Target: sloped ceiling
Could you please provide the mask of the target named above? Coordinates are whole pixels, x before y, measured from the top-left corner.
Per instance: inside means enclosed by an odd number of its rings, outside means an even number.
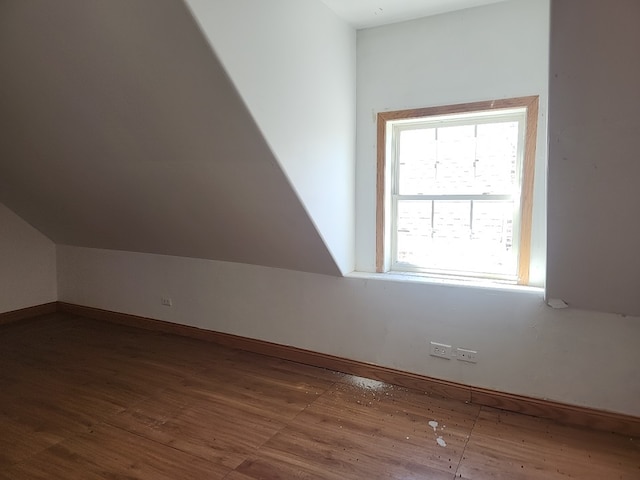
[[[355,105],[356,31],[318,0],[185,0],[206,38],[230,77],[284,172],[337,264],[344,274],[354,269],[355,216]]]
[[[182,2],[171,0],[103,1],[36,1],[12,0],[0,4],[0,200],[58,244],[175,255],[254,264],[336,275],[340,271],[227,75]]]

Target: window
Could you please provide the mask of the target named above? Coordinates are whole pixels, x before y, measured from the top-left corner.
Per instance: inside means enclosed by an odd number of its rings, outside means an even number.
[[[430,275],[461,278],[479,278],[523,284],[528,284],[534,167],[538,109],[538,96],[450,106],[378,113],[377,232],[377,271],[423,272]]]

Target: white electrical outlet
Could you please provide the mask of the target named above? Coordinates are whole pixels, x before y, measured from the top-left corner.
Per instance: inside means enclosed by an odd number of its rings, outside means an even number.
[[[449,345],[443,344],[435,342],[430,342],[430,355],[433,356],[447,359],[451,359],[452,347]]]
[[[457,348],[456,353],[457,360],[463,361],[471,363],[477,363],[477,351],[460,348]]]
[[[172,307],[172,299],[168,297],[162,297],[161,300],[161,305],[170,307],[171,305]]]

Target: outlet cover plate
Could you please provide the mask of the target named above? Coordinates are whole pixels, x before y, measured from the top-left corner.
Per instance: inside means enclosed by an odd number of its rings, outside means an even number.
[[[452,355],[452,349],[451,345],[444,344],[435,342],[430,342],[430,355],[441,358],[450,359]]]
[[[477,363],[477,356],[478,352],[473,350],[465,349],[461,348],[457,348],[456,352],[456,356],[457,360],[463,361],[471,363]]]

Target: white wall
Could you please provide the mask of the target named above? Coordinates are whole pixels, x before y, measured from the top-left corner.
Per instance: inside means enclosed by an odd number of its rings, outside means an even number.
[[[57,297],[56,272],[56,260],[55,245],[47,238],[24,221],[0,202],[0,313],[56,301]]]
[[[637,51],[640,41],[640,2],[636,0],[618,0],[611,2],[592,0],[564,0],[553,2],[552,14],[549,137],[549,211],[548,294],[578,307],[640,316],[640,255],[637,248],[640,243],[640,224],[637,220],[640,203],[638,137],[640,130],[640,93],[640,58]]]
[[[175,257],[58,246],[59,296],[61,301],[161,319],[182,324],[290,345],[472,385],[640,416],[640,378],[637,373],[640,357],[636,342],[640,335],[640,319],[568,309],[554,310],[544,304],[541,293],[432,285],[358,278],[342,278],[262,267]],[[429,357],[427,343],[431,340],[479,350],[479,361],[475,365]],[[160,306],[160,296],[171,296],[174,307]]]
[[[500,3],[402,23],[359,31],[357,39],[357,171],[356,270],[375,272],[376,126],[376,113],[383,111],[443,105],[533,95],[540,96],[533,221],[532,256],[530,280],[532,285],[543,286],[545,274],[545,229],[546,117],[548,90],[549,0],[514,0]]]
[[[316,226],[342,272],[347,273],[354,269],[355,151],[355,31],[318,0],[237,0],[231,1],[187,0],[188,5],[224,66]]]

